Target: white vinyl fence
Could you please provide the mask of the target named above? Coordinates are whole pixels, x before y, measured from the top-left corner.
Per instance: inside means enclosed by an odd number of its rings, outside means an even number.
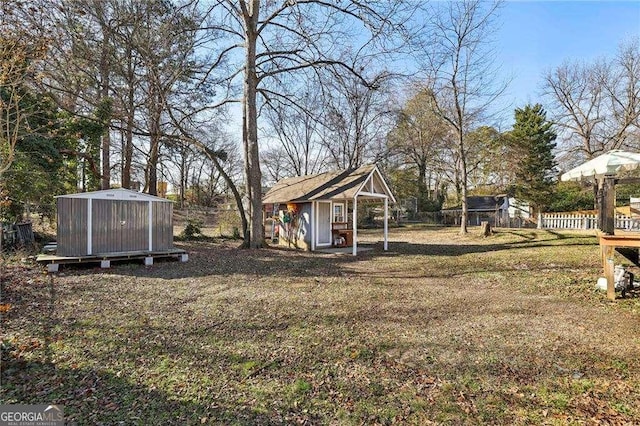
[[[541,220],[541,225],[543,229],[582,229],[586,230],[593,229],[597,229],[597,215],[593,214],[580,214],[558,213],[543,213]],[[615,229],[636,229],[640,228],[640,219],[630,217],[622,215],[616,215],[615,224]]]

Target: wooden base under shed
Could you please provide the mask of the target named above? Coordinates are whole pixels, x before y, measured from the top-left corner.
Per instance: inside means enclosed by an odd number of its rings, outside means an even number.
[[[176,258],[181,262],[188,262],[188,255],[186,251],[181,249],[167,249],[169,250],[155,251],[153,252],[145,251],[99,254],[93,255],[72,257],[70,256],[60,256],[49,254],[41,254],[37,256],[36,261],[42,264],[47,264],[47,272],[57,272],[60,264],[100,263],[101,268],[109,268],[112,261],[130,260],[143,259],[145,266],[149,266],[153,264],[154,258],[168,258],[166,257]]]

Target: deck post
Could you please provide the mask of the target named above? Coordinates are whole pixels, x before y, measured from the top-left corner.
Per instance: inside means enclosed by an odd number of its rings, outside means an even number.
[[[615,225],[615,177],[607,175],[604,177],[602,200],[602,204],[601,206],[602,210],[601,214],[603,219],[601,229],[605,234],[614,235]]]
[[[614,269],[614,256],[615,246],[606,245],[602,247],[603,263],[605,275],[607,282],[607,298],[611,300],[615,300],[615,292]]]
[[[310,230],[311,236],[310,234],[311,246],[311,251],[315,251],[316,249],[317,223],[318,221],[316,217],[315,208],[316,202],[312,200],[311,204],[310,223]]]

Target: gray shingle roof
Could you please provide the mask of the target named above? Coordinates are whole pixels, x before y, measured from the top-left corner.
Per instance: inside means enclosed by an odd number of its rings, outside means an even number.
[[[360,189],[362,185],[371,175],[374,170],[377,170],[376,166],[374,164],[363,166],[357,169],[351,169],[283,179],[279,181],[267,192],[263,198],[263,203],[306,202],[316,200],[325,200],[352,199]]]

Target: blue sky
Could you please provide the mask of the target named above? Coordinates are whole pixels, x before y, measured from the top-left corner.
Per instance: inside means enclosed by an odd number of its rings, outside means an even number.
[[[612,57],[621,41],[640,36],[640,0],[633,1],[507,1],[502,8],[498,20],[501,25],[496,35],[496,48],[501,69],[505,76],[514,77],[502,101],[506,110],[506,124],[510,124],[513,109],[529,103],[543,102],[540,92],[543,74],[567,60],[591,61],[601,57]]]

